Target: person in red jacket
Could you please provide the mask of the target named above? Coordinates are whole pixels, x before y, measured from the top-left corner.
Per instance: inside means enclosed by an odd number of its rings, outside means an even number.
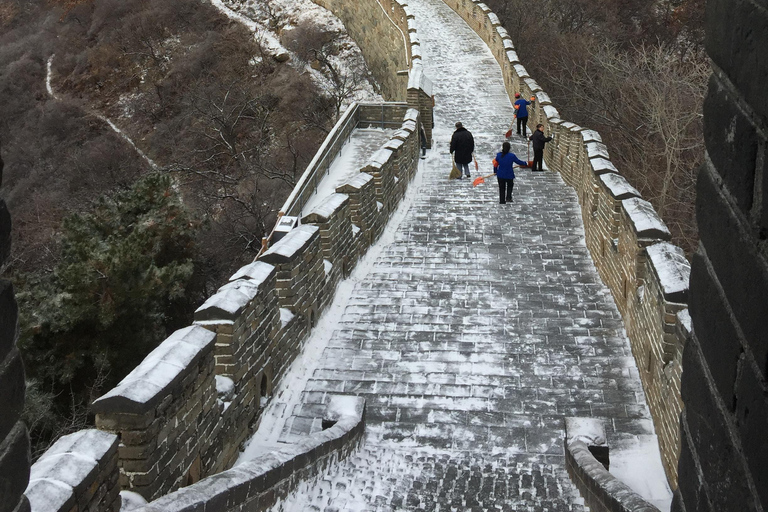
[[[510,152],[511,147],[509,142],[504,142],[502,146],[502,151],[497,154],[493,162],[494,168],[494,174],[496,174],[499,185],[500,199],[499,203],[504,204],[507,202],[512,202],[512,195],[514,184],[515,175],[514,170],[514,164],[525,167],[527,163],[519,159],[515,154]]]
[[[538,124],[533,134],[531,135],[530,140],[532,141],[534,156],[532,168],[532,171],[543,171],[543,154],[546,143],[552,141],[552,137],[546,137],[544,133],[544,124]]]

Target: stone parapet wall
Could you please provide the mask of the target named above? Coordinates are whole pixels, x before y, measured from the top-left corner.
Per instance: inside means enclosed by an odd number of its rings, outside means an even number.
[[[397,104],[392,108],[400,114],[400,125],[380,153],[367,166],[376,165],[382,187],[372,175],[361,172],[301,219],[302,224],[289,231],[256,261],[240,269],[195,312],[195,324],[171,335],[119,384],[93,404],[98,429],[118,435],[114,465],[105,467],[101,480],[119,482],[120,488],[137,492],[150,501],[230,469],[239,455],[239,448],[258,425],[261,411],[302,347],[323,308],[330,302],[338,282],[349,273],[359,258],[378,237],[409,182],[413,178],[419,158],[418,111]],[[75,476],[70,482],[72,488],[80,488]],[[383,110],[372,108],[368,110],[380,115]]]
[[[30,445],[26,426],[21,420],[26,390],[24,371],[21,356],[16,346],[18,331],[18,309],[12,285],[8,280],[0,280],[0,498],[0,512],[23,512],[29,510],[29,504],[23,493],[28,484],[30,463]],[[11,250],[11,219],[5,201],[0,197],[0,265],[4,262]],[[0,155],[0,186],[4,164]]]
[[[527,72],[518,57],[509,34],[486,5],[476,0],[445,0],[475,31],[487,43],[500,66],[510,100],[518,92],[525,98],[536,97],[535,105],[530,110],[529,125],[543,124],[556,137],[545,149],[544,159],[549,169],[560,173],[566,183],[574,188],[578,196],[584,222],[586,242],[601,278],[609,288],[623,317],[657,431],[664,466],[671,488],[677,487],[677,462],[680,451],[679,419],[682,403],[679,393],[682,352],[685,340],[679,337],[677,313],[687,307],[687,280],[691,268],[685,258],[679,258],[679,249],[670,249],[665,245],[664,258],[648,259],[647,249],[670,240],[669,231],[650,205],[620,174],[609,158],[608,150],[597,132],[563,120],[548,96]],[[669,295],[670,282],[683,288]],[[668,256],[674,263],[669,266]]]
[[[321,432],[309,436],[300,443],[294,444],[244,463],[138,508],[134,512],[185,512],[193,510],[223,512],[262,512],[270,509],[280,499],[284,498],[301,482],[323,473],[328,467],[336,464],[357,448],[363,437],[365,407],[364,400],[359,397],[340,396],[331,398],[323,422],[333,424]]]
[[[672,511],[768,510],[768,443],[765,438],[768,419],[768,221],[768,94],[764,85],[768,69],[768,9],[764,1],[744,0],[708,0],[706,4],[706,48],[714,66],[704,107],[704,135],[707,153],[698,175],[696,208],[700,243],[692,262],[690,312],[692,331],[683,356],[682,397],[685,404],[681,425],[683,435],[679,472],[679,490],[673,502]]]
[[[30,503],[32,512],[117,512],[121,509],[120,487],[118,480],[118,436],[93,429],[80,431],[60,438],[31,468],[30,481],[25,493]]]

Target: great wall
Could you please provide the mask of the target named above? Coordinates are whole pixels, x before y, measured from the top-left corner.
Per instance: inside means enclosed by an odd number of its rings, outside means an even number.
[[[323,430],[233,468],[241,446],[259,425],[265,405],[334,296],[337,286],[378,239],[418,170],[421,130],[429,146],[433,139],[433,90],[425,70],[415,15],[404,0],[316,0],[340,18],[361,49],[388,103],[352,105],[340,120],[282,209],[283,217],[267,250],[253,263],[241,269],[196,311],[194,324],[171,335],[114,389],[93,403],[97,428],[63,437],[30,468],[25,428],[20,420],[24,391],[20,355],[14,346],[17,317],[11,284],[2,282],[0,325],[0,404],[6,413],[0,420],[0,492],[0,511],[120,510],[120,490],[139,492],[149,503],[139,511],[268,510],[303,481],[331,468],[360,447],[365,429],[365,401],[348,393],[331,396],[323,415]],[[724,145],[728,135],[710,122],[706,131],[709,157],[699,180],[699,221],[703,243],[694,260],[690,291],[691,266],[658,215],[614,166],[599,133],[561,119],[556,107],[519,61],[509,34],[486,5],[474,0],[444,0],[486,43],[499,65],[508,97],[537,97],[529,124],[543,123],[557,141],[547,146],[545,162],[578,196],[587,248],[622,317],[655,428],[666,478],[675,495],[672,510],[762,510],[768,503],[767,443],[760,440],[768,419],[766,384],[768,343],[763,320],[768,312],[768,267],[765,261],[766,206],[765,149],[768,94],[754,90],[757,79],[768,67],[763,56],[756,66],[747,52],[757,52],[768,36],[768,8],[749,0],[737,1],[733,12],[759,36],[743,36],[747,50],[714,43],[727,37],[719,23],[711,20],[709,51],[716,65],[704,114],[725,110],[748,132],[748,147]],[[654,510],[651,506],[607,473],[582,441],[569,436],[564,447],[568,472],[591,510]],[[352,130],[376,126],[395,127],[393,135],[353,177],[309,212],[304,207]],[[8,256],[10,222],[2,207],[2,254]],[[709,9],[717,13],[728,5],[722,0],[710,0]]]

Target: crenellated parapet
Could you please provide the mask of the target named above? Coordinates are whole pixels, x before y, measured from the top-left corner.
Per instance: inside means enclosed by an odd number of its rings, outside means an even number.
[[[546,146],[544,158],[550,170],[558,172],[578,195],[585,231],[586,242],[601,278],[610,289],[623,318],[644,387],[658,436],[664,466],[671,488],[677,487],[677,463],[680,451],[679,419],[682,408],[680,385],[682,351],[685,341],[679,318],[687,311],[689,264],[680,249],[669,244],[670,232],[653,208],[622,176],[611,160],[607,148],[597,132],[562,119],[549,97],[525,69],[516,52],[509,33],[501,25],[497,16],[484,4],[476,0],[444,0],[447,4],[463,18],[488,45],[501,68],[505,85],[511,100],[517,92],[525,98],[535,97],[536,101],[530,110],[529,125],[544,124],[546,130],[554,135],[554,142]]]

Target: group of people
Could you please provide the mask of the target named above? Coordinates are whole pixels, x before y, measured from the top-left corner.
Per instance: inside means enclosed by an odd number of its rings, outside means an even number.
[[[498,178],[500,204],[511,202],[515,176],[514,170],[515,166],[528,167],[529,163],[521,160],[512,152],[510,143],[505,140],[500,151],[493,160],[494,175]],[[460,173],[459,180],[462,176],[471,177],[469,165],[473,160],[473,155],[475,147],[473,137],[470,131],[465,128],[461,122],[457,122],[450,143],[450,152]],[[544,124],[538,124],[535,131],[528,139],[532,142],[534,155],[533,161],[531,165],[533,171],[543,171],[543,156],[545,144],[553,140],[553,136],[547,137],[544,133]],[[527,138],[527,125],[528,115],[527,108],[532,102],[521,98],[519,93],[515,93],[515,107],[517,111],[517,134]]]

